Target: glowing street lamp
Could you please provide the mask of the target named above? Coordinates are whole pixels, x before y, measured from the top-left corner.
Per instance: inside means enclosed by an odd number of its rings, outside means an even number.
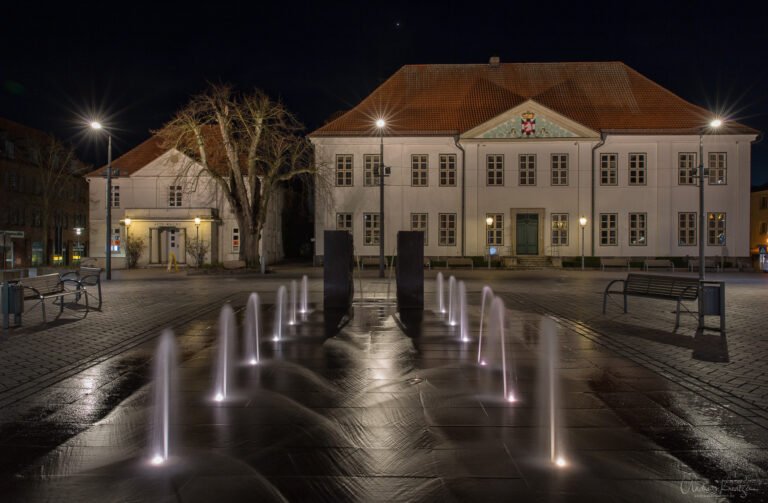
[[[105,247],[105,280],[111,280],[111,256],[112,252],[111,247],[112,242],[111,215],[111,210],[112,202],[111,198],[112,186],[111,182],[112,168],[112,142],[111,135],[107,131],[108,145],[108,157],[106,179],[106,209],[105,228],[106,232]],[[90,124],[91,129],[99,131],[103,129],[103,125],[97,121],[92,121]]]
[[[583,272],[585,267],[584,250],[584,232],[588,221],[586,217],[583,216],[579,218],[579,222],[581,229],[581,269]]]
[[[196,217],[195,216],[194,221],[196,228],[196,239],[199,243],[199,227],[201,222],[201,218],[200,217]]]
[[[492,260],[491,251],[491,227],[494,223],[494,218],[489,215],[486,219],[487,230],[486,234],[489,248],[488,255],[488,269],[491,270],[491,258]]]
[[[385,234],[384,215],[384,155],[383,132],[386,123],[383,118],[378,118],[375,123],[379,131],[380,141],[379,174],[379,189],[380,201],[379,224],[379,277],[384,279],[385,262],[385,258],[384,254],[385,246],[384,238]]]
[[[699,180],[699,219],[700,223],[699,236],[699,281],[704,281],[705,277],[705,231],[707,223],[704,202],[704,197],[705,191],[704,186],[705,175],[703,143],[703,139],[707,129],[702,129],[699,134],[699,172],[698,176]],[[714,131],[723,125],[723,121],[717,118],[709,122],[709,131]]]

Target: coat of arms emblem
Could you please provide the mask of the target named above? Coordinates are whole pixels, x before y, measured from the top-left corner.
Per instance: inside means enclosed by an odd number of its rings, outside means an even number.
[[[526,137],[535,136],[536,121],[534,112],[526,111],[521,116],[521,135]]]

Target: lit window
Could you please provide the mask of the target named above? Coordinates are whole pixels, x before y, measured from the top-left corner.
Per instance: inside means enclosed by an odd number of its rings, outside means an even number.
[[[708,245],[713,246],[722,246],[726,244],[726,214],[722,212],[717,212],[715,213],[707,213],[707,221]]]
[[[174,186],[169,186],[169,207],[182,207],[182,187],[177,185],[172,185]]]
[[[617,179],[618,171],[618,154],[601,154],[600,159],[600,185],[617,185],[618,181]]]
[[[364,213],[364,245],[379,245],[380,236],[379,213]]]
[[[364,186],[378,186],[380,182],[378,170],[380,165],[380,155],[376,154],[366,154],[364,157]]]
[[[531,186],[536,184],[536,158],[535,154],[521,154],[519,157],[519,184]]]
[[[629,245],[634,246],[647,246],[647,213],[629,213]]]
[[[552,229],[552,246],[568,246],[568,214],[564,213],[554,213],[551,215]]]
[[[710,152],[708,156],[708,177],[710,185],[718,185],[727,183],[727,157],[725,152]]]
[[[352,232],[353,228],[352,227],[353,217],[353,213],[337,213],[336,220],[336,230],[344,230]]]
[[[441,213],[439,216],[439,246],[455,246],[456,242],[456,213]]]
[[[439,158],[439,182],[440,186],[456,186],[456,154],[441,154]]]
[[[486,244],[489,246],[499,246],[503,245],[503,227],[504,229],[503,221],[504,215],[501,213],[490,213],[486,215]],[[487,218],[491,218],[493,220],[491,225],[487,225]]]

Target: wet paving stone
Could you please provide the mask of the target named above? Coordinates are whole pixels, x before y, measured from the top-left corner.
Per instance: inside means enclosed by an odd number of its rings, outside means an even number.
[[[176,328],[181,358],[176,377],[171,460],[163,467],[151,467],[149,446],[153,384],[150,379],[156,341],[150,340],[59,380],[0,410],[0,450],[23,453],[16,457],[0,455],[0,494],[2,501],[96,501],[110,498],[121,501],[558,501],[690,501],[701,493],[733,500],[761,501],[768,464],[768,434],[752,418],[761,416],[734,402],[724,404],[711,389],[664,376],[594,341],[587,326],[557,323],[559,357],[552,364],[560,391],[551,416],[542,376],[540,327],[547,324],[539,313],[508,309],[515,340],[509,346],[513,377],[507,382],[517,402],[505,401],[501,368],[478,366],[476,341],[464,344],[429,308],[415,327],[402,321],[392,304],[379,303],[369,306],[358,305],[339,333],[326,333],[322,312],[310,313],[303,324],[290,329],[281,342],[262,341],[262,361],[255,368],[236,363],[231,395],[221,403],[214,402],[213,368],[216,357],[216,311],[189,319]],[[566,458],[564,469],[553,466],[550,447],[553,419],[559,453]],[[232,303],[240,320],[247,293],[234,293]],[[272,306],[267,306],[263,330],[271,334]],[[469,325],[479,322],[473,312]]]

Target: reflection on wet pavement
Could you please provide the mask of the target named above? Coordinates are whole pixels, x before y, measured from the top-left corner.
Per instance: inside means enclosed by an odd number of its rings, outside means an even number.
[[[0,411],[0,493],[5,501],[531,501],[688,501],[700,494],[739,501],[760,501],[768,491],[768,436],[763,428],[737,413],[610,352],[564,323],[558,324],[560,403],[568,465],[560,470],[548,462],[546,422],[538,411],[539,315],[508,310],[519,402],[511,405],[501,400],[501,370],[477,366],[477,343],[462,344],[440,315],[430,311],[397,313],[391,304],[373,302],[355,307],[352,314],[313,312],[299,325],[289,327],[281,342],[262,342],[259,366],[236,365],[231,395],[220,404],[210,400],[216,350],[215,313],[195,321],[179,331],[178,414],[171,422],[177,441],[166,466],[149,466],[147,445],[151,386],[147,385],[154,344],[144,345],[104,362]]]

